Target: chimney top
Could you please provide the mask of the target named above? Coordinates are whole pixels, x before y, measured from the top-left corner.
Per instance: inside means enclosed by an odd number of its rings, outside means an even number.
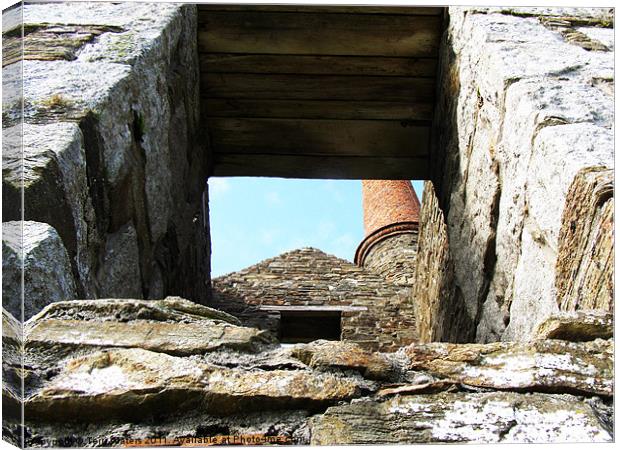
[[[365,237],[358,247],[355,257],[356,264],[363,266],[364,260],[371,246],[383,240],[389,236],[410,232],[418,228],[420,209],[420,202],[409,180],[362,180],[362,194],[364,221]]]

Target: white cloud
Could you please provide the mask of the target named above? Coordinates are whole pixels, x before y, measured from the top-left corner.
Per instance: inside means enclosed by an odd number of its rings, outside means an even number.
[[[209,190],[209,194],[211,198],[220,197],[231,189],[231,185],[229,181],[223,178],[210,178],[208,181]]]

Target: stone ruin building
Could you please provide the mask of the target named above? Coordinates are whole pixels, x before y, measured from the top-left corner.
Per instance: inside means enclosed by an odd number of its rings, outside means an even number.
[[[415,264],[420,203],[410,181],[364,180],[363,185],[363,202],[365,237],[358,247],[355,257],[355,264],[312,248],[305,248],[288,252],[245,269],[213,280],[213,306],[241,318],[244,325],[271,330],[283,342],[307,342],[318,339],[352,341],[369,350],[393,351],[417,341],[414,310],[410,300]]]
[[[285,444],[353,444],[551,442],[613,442],[614,106],[614,10],[609,8],[239,5],[121,2],[19,4],[3,11],[2,217],[3,293],[2,438],[16,446],[42,447],[206,444],[254,439]],[[259,176],[363,180],[365,236],[352,263],[306,247],[211,280],[208,177]],[[426,180],[420,203],[407,180]]]

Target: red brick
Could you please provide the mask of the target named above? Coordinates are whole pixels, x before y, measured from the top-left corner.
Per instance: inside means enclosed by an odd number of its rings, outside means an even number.
[[[363,204],[365,236],[369,235],[381,228],[401,222],[419,222],[420,207],[420,203],[410,181],[406,180],[362,180],[362,198]]]
[[[356,252],[355,262],[362,267],[367,252],[370,247],[388,236],[418,228],[420,209],[420,203],[410,181],[406,180],[362,180],[362,196],[364,220],[365,237]]]

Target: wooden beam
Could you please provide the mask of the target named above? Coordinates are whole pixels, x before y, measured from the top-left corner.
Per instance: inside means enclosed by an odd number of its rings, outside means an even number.
[[[331,156],[375,156],[408,157],[427,155],[431,123],[403,122],[395,121],[276,119],[252,119],[214,118],[209,120],[209,130],[212,147],[215,153],[316,155]]]
[[[328,305],[322,306],[308,306],[304,305],[300,306],[278,305],[261,305],[257,308],[262,311],[271,311],[294,312],[357,312],[366,311],[369,309],[364,306],[333,306]]]
[[[346,75],[385,76],[424,77],[434,77],[436,73],[437,60],[433,58],[396,58],[374,57],[334,56],[310,56],[288,55],[214,53],[201,53],[199,57],[201,71],[214,73],[231,72],[235,73],[288,74]]]
[[[222,98],[262,99],[329,100],[373,100],[403,102],[422,102],[434,100],[435,79],[429,78],[344,76],[321,75],[241,74],[214,74],[208,73],[202,75],[202,92],[205,97]]]
[[[299,156],[281,155],[216,154],[215,154],[212,176],[253,176],[316,179],[385,179],[389,180],[400,179],[426,179],[430,177],[427,158],[354,157]]]
[[[376,101],[343,101],[299,100],[241,99],[231,99],[203,98],[204,116],[208,118],[217,117],[262,118],[294,118],[317,119],[348,119],[391,120],[432,120],[433,108],[433,103],[429,102],[407,103]]]
[[[199,17],[201,18],[206,13],[216,11],[233,11],[256,12],[296,12],[338,14],[368,14],[411,15],[441,15],[445,8],[441,7],[421,7],[413,6],[409,7],[397,6],[345,6],[329,5],[325,6],[317,5],[237,5],[203,4],[198,6]]]
[[[299,12],[285,13],[232,11],[220,12],[215,11],[206,13],[202,17],[204,21],[198,27],[199,52],[322,55],[361,55],[412,57],[436,57],[438,53],[441,20],[439,16],[341,14],[303,13]]]

